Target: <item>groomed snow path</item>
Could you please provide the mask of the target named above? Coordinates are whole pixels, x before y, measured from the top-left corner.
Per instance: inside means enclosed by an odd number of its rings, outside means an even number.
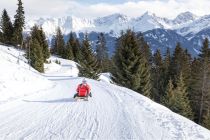
[[[93,97],[86,101],[75,102],[73,98],[77,86],[82,80],[82,78],[67,76],[70,69],[68,65],[62,62],[63,64],[60,68],[53,72],[52,71],[44,75],[44,77],[50,80],[53,84],[32,94],[0,104],[0,139],[5,140],[64,140],[90,140],[121,140],[125,139],[146,140],[210,140],[210,131],[196,124],[191,121],[172,112],[168,109],[133,91],[125,88],[116,86],[108,83],[96,81],[88,79],[88,83],[91,85]]]

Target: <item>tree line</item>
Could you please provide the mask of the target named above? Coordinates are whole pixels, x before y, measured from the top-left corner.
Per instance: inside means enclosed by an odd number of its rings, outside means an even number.
[[[14,16],[14,20],[13,24],[5,8],[4,11],[3,9],[0,23],[0,42],[7,44],[16,46],[17,47],[18,45],[22,45],[23,41],[23,34],[22,34],[24,26],[25,20],[23,4],[21,0],[18,0],[18,7]]]
[[[31,66],[40,72],[44,72],[44,63],[48,63],[47,59],[50,57],[50,54],[56,55],[62,58],[72,60],[77,62],[79,70],[79,76],[90,77],[88,78],[98,79],[100,73],[105,72],[110,72],[114,83],[131,89],[150,98],[155,101],[164,105],[173,111],[188,118],[205,127],[210,129],[210,55],[209,42],[207,38],[203,41],[203,45],[197,58],[194,58],[189,54],[187,50],[183,50],[180,43],[177,43],[175,50],[171,53],[169,48],[163,56],[158,49],[153,55],[149,47],[142,34],[138,34],[131,30],[123,31],[117,40],[115,45],[116,49],[114,55],[109,58],[105,37],[103,33],[99,34],[96,43],[96,49],[92,50],[92,45],[87,33],[85,35],[81,42],[72,32],[69,35],[69,39],[65,42],[63,34],[59,26],[56,31],[56,34],[51,41],[51,47],[49,50],[49,45],[44,32],[42,28],[36,25],[32,28],[30,34],[25,38],[23,38],[23,31],[25,19],[24,15],[24,11],[21,0],[18,0],[18,7],[14,19],[15,19],[13,24],[5,9],[3,10],[0,25],[0,42],[17,46],[19,43],[26,51],[26,58],[28,59]]]

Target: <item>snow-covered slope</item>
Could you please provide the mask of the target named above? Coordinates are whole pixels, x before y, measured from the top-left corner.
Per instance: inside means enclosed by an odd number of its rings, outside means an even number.
[[[201,17],[196,20],[195,20],[192,22],[185,24],[184,24],[177,29],[177,33],[181,34],[182,36],[186,36],[189,40],[195,36],[193,35],[197,35],[195,34],[205,29],[209,29],[210,27],[210,15],[206,15],[206,16]]]
[[[191,42],[175,32],[176,31],[171,30],[161,29],[154,29],[143,33],[145,39],[149,45],[152,51],[153,52],[154,52],[158,49],[160,50],[161,54],[165,54],[168,47],[173,54],[173,52],[178,42],[180,43],[183,49],[187,49],[190,54],[194,57],[195,56],[197,56],[197,52],[195,51],[193,47],[194,47],[191,43]]]
[[[40,87],[36,87],[36,94],[31,94],[30,96],[20,97],[15,100],[0,104],[0,139],[13,139],[64,139],[62,140],[76,139],[107,140],[114,139],[123,140],[121,139],[151,140],[209,140],[210,136],[210,131],[200,126],[185,118],[170,111],[170,110],[135,92],[126,88],[120,87],[106,82],[87,79],[88,83],[91,85],[93,98],[92,96],[87,103],[86,101],[76,102],[72,99],[76,88],[83,78],[75,77],[76,71],[69,72],[76,66],[74,62],[54,57],[50,59],[53,61],[57,59],[61,62],[60,66],[53,63],[46,66],[47,71],[43,76],[29,69],[23,65],[18,65],[13,61],[9,61],[16,58],[6,53],[1,49],[0,62],[4,61],[4,63],[0,63],[1,67],[0,72],[5,78],[0,77],[1,83],[8,83],[10,78],[7,79],[6,72],[13,68],[18,74],[24,70],[24,74],[20,75],[21,78],[16,78],[16,83],[10,83],[11,88],[8,88],[8,91],[16,87],[17,82],[27,85],[22,79],[22,77],[28,78],[28,77],[32,78],[29,82],[33,81],[30,86],[33,89],[36,85],[36,80],[34,81],[34,76],[39,80],[40,84],[51,83],[52,87],[47,87],[45,84],[45,88],[43,91]],[[18,89],[16,89],[17,94],[23,92]],[[31,92],[31,89],[25,89],[25,92]],[[5,95],[0,92],[0,99]]]
[[[25,63],[28,62],[24,59],[23,52],[19,52],[13,48],[0,45],[0,68],[1,66],[0,73],[0,104],[12,100],[16,99],[20,97],[27,96],[37,92],[53,86],[53,85],[50,81],[45,78],[41,77],[39,73],[32,69],[30,71],[28,64]],[[20,60],[18,65],[18,56]]]

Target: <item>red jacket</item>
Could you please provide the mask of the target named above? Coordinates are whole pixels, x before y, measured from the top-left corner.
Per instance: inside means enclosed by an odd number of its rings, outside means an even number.
[[[79,96],[87,96],[87,94],[89,94],[91,89],[89,85],[87,84],[79,84],[77,88],[77,92]]]

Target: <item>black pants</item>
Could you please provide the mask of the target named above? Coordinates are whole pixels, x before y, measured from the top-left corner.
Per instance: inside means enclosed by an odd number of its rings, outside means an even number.
[[[84,97],[87,97],[89,96],[92,97],[92,93],[91,92]],[[74,98],[77,97],[79,97],[77,92],[74,96]]]

